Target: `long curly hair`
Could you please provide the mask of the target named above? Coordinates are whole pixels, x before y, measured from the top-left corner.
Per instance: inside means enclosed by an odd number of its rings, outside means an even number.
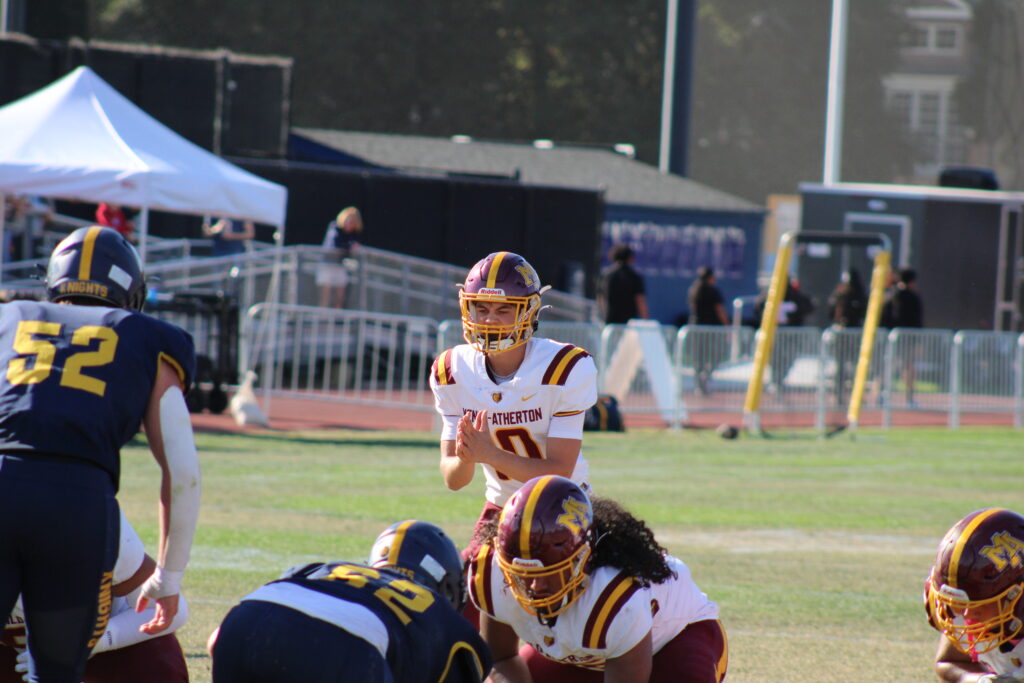
[[[592,497],[593,521],[591,541],[592,553],[585,570],[590,573],[601,567],[608,566],[623,570],[645,587],[653,583],[662,583],[676,575],[666,562],[667,550],[656,541],[653,531],[641,520],[635,517],[618,503],[608,498]],[[490,543],[497,535],[499,517],[478,526],[476,538],[481,545]]]

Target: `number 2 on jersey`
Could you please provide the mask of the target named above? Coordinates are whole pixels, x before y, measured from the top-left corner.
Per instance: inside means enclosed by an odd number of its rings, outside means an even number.
[[[29,320],[19,322],[16,330],[13,350],[20,355],[9,362],[6,375],[8,382],[13,385],[36,384],[47,379],[51,374],[56,353],[56,345],[51,341],[33,336],[40,335],[53,337],[59,335],[63,327],[61,323]],[[106,382],[83,373],[82,368],[103,366],[113,361],[119,337],[113,328],[89,325],[78,328],[72,335],[71,345],[91,347],[94,340],[100,340],[97,350],[86,350],[74,352],[66,360],[59,379],[61,385],[89,392],[102,397],[105,393]]]
[[[434,603],[434,597],[431,592],[412,581],[404,579],[389,579],[387,585],[377,589],[372,595],[385,603],[404,625],[412,621],[407,611],[419,613],[424,611]],[[327,579],[348,581],[358,589],[367,583],[367,577],[374,579],[381,579],[382,575],[374,569],[355,565],[340,565],[332,570]]]

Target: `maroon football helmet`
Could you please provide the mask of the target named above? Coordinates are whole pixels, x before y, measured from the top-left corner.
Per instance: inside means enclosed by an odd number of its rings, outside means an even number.
[[[557,475],[547,475],[530,479],[507,501],[500,515],[497,534],[494,541],[499,566],[517,601],[529,612],[544,618],[550,618],[562,613],[576,600],[586,586],[586,565],[591,553],[592,506],[588,495],[572,480]]]
[[[473,266],[461,287],[459,297],[465,341],[486,354],[507,351],[526,343],[537,327],[537,317],[541,309],[541,296],[549,287],[541,287],[539,278],[535,270],[523,257],[513,253],[504,251],[490,254]],[[514,307],[514,318],[507,324],[489,324],[477,318],[476,302],[500,302]]]
[[[1014,638],[1019,637],[1024,629],[1024,605],[1020,601],[1024,588],[1024,517],[1007,509],[990,508],[972,512],[954,525],[941,541],[931,573],[925,587],[926,609],[933,627],[942,632],[963,653],[975,656],[985,653]]]

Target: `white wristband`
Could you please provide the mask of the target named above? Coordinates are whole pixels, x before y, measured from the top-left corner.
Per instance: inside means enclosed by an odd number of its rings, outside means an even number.
[[[144,597],[152,599],[156,599],[175,595],[180,593],[181,583],[184,573],[183,571],[168,571],[158,565],[154,572],[146,581],[141,588],[141,592]]]

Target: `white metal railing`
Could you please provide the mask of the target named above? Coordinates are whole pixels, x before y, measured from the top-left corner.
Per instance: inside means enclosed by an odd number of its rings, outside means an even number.
[[[146,273],[152,288],[165,292],[192,290],[214,290],[227,291],[237,296],[242,310],[273,298],[271,291],[275,259],[282,263],[279,302],[300,305],[320,305],[320,292],[316,282],[317,269],[329,256],[329,252],[320,246],[298,245],[280,248],[254,240],[246,241],[246,251],[236,255],[215,257],[210,255],[210,239],[163,238],[148,236]],[[354,271],[346,292],[344,307],[348,309],[430,317],[438,321],[459,317],[456,283],[464,280],[467,268],[369,247],[362,247],[347,261]],[[544,296],[546,321],[593,322],[598,320],[596,300],[550,289]],[[40,274],[45,272],[46,258],[2,264],[3,286],[12,289],[42,289]],[[45,232],[45,253],[49,254],[57,242],[71,230],[89,222],[69,218],[59,223],[60,229]]]
[[[436,350],[437,322],[428,318],[281,304],[258,304],[248,311],[242,333],[242,367],[256,371],[264,398],[265,410],[269,411],[269,396],[314,398],[379,406],[392,406],[431,411],[433,404],[428,385],[428,372]]]
[[[260,304],[250,310],[242,333],[242,370],[255,369],[265,395],[303,396],[376,405],[431,410],[427,377],[433,357],[443,349],[463,342],[460,320],[435,321],[431,318],[289,305]],[[597,362],[601,391],[614,393],[624,414],[660,414],[669,427],[696,413],[740,413],[753,370],[754,329],[707,326],[614,325],[545,321],[536,334],[588,348]],[[951,427],[957,427],[963,413],[1011,413],[1015,426],[1024,426],[1024,335],[1000,332],[895,329],[877,334],[864,408],[881,411],[883,426],[891,426],[893,412],[916,411],[947,414]],[[766,372],[760,412],[807,415],[823,431],[829,411],[846,411],[860,342],[860,329],[780,328]],[[630,329],[642,331],[643,335],[629,335]]]

